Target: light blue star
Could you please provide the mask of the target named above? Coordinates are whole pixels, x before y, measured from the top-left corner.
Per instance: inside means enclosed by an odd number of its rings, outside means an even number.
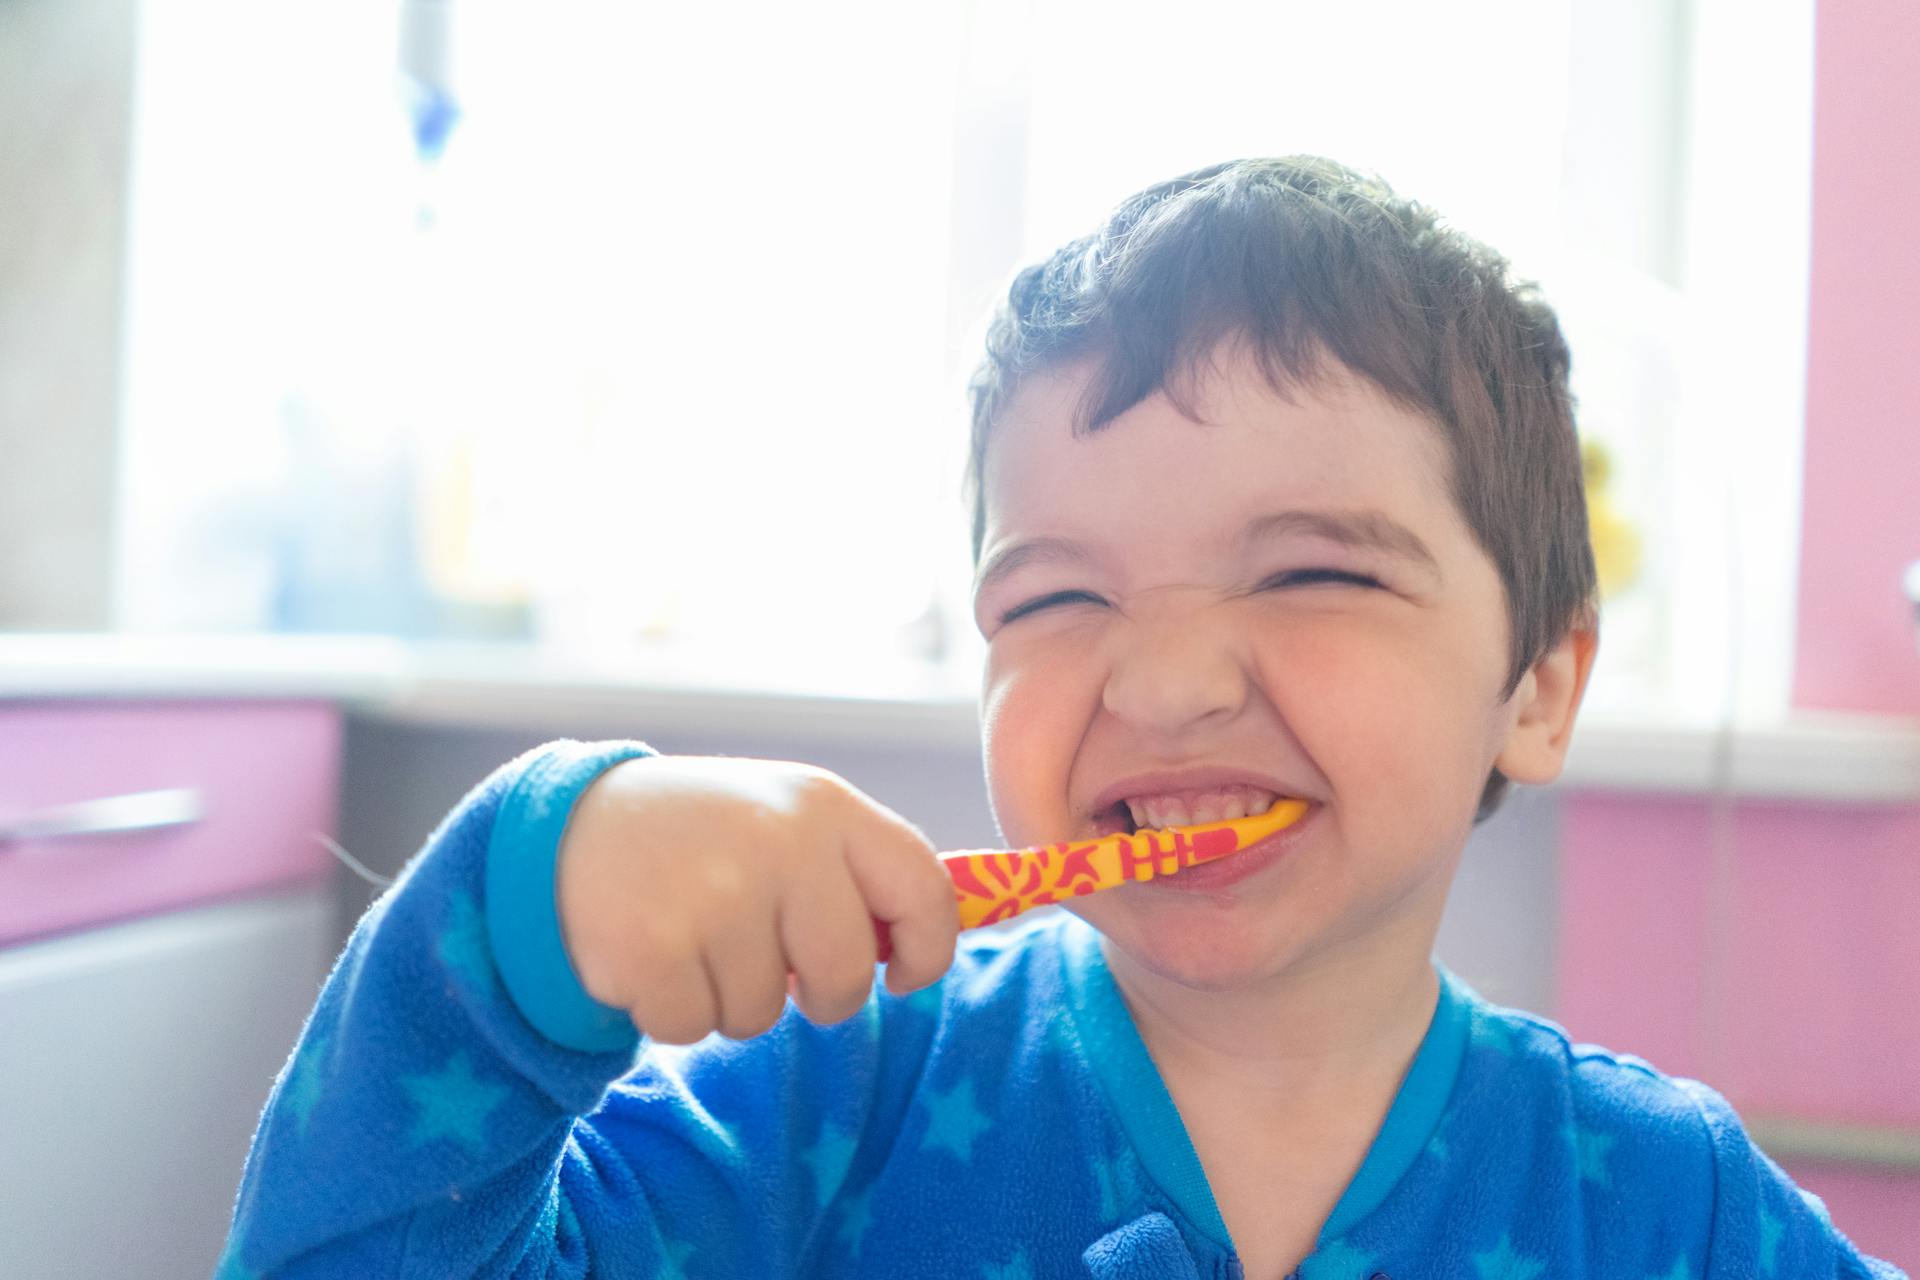
[[[669,1239],[662,1235],[662,1250],[665,1256],[662,1270],[655,1271],[655,1280],[689,1280],[685,1267],[686,1259],[697,1250],[691,1241]]]
[[[1446,1135],[1450,1130],[1456,1114],[1455,1109],[1449,1108],[1444,1111],[1424,1149],[1426,1153],[1436,1160],[1443,1161],[1450,1157],[1450,1147]]]
[[[848,1197],[843,1203],[843,1220],[836,1234],[836,1239],[846,1250],[849,1258],[856,1258],[862,1248],[865,1236],[871,1226],[871,1202],[873,1188],[869,1186],[857,1195]]]
[[[1784,1229],[1784,1223],[1774,1215],[1768,1206],[1762,1204],[1760,1212],[1760,1242],[1761,1266],[1764,1274],[1771,1275],[1776,1267],[1778,1249]]]
[[[1133,1200],[1137,1191],[1137,1180],[1132,1162],[1123,1153],[1110,1160],[1095,1159],[1093,1169],[1099,1200],[1099,1212],[1102,1225],[1117,1221]]]
[[[980,1135],[991,1127],[991,1121],[976,1107],[973,1087],[969,1079],[963,1079],[946,1094],[933,1093],[931,1097],[932,1112],[922,1144],[922,1148],[943,1147],[964,1162],[971,1160],[971,1148]]]
[[[928,1017],[936,1017],[941,1008],[944,994],[944,985],[939,981],[897,999],[900,1006],[917,1014]]]
[[[1016,1250],[1010,1261],[1003,1265],[988,1263],[982,1265],[981,1280],[1034,1280],[1032,1269],[1024,1247]]]
[[[329,1053],[332,1034],[323,1032],[310,1037],[297,1056],[288,1074],[284,1090],[286,1105],[295,1118],[300,1132],[304,1135],[310,1115],[320,1095],[325,1068],[323,1064]]]
[[[1481,1280],[1535,1280],[1544,1273],[1545,1267],[1541,1261],[1518,1252],[1513,1247],[1508,1235],[1503,1234],[1493,1251],[1472,1255]]]
[[[1045,1035],[1044,1044],[1049,1053],[1068,1061],[1080,1060],[1083,1056],[1077,1037],[1066,1016],[1058,1016],[1050,1020]]]
[[[1493,1015],[1476,1012],[1471,1024],[1470,1039],[1473,1046],[1510,1056],[1515,1050],[1515,1037],[1512,1028],[1503,1020]]]
[[[259,1274],[240,1263],[239,1255],[241,1248],[241,1232],[236,1229],[228,1240],[217,1265],[213,1280],[259,1280]]]
[[[1686,1256],[1684,1250],[1676,1259],[1668,1271],[1657,1277],[1651,1277],[1650,1280],[1692,1280],[1693,1272],[1688,1268]]]
[[[800,1160],[812,1169],[816,1204],[823,1207],[838,1189],[858,1145],[855,1137],[841,1131],[829,1122],[823,1121],[819,1136],[813,1145],[801,1153]]]
[[[1342,1240],[1337,1240],[1319,1247],[1300,1264],[1299,1273],[1303,1280],[1361,1280],[1374,1274],[1376,1265],[1375,1255],[1355,1249]]]
[[[495,979],[484,917],[470,897],[462,894],[454,897],[448,907],[447,921],[436,943],[436,953],[441,963],[460,978],[469,989],[477,993],[489,992]]]
[[[1563,1137],[1574,1147],[1580,1178],[1583,1182],[1592,1182],[1603,1188],[1610,1186],[1612,1178],[1607,1163],[1618,1140],[1617,1136],[1589,1130],[1570,1122],[1562,1131]]]
[[[398,1083],[419,1110],[408,1140],[414,1147],[439,1137],[448,1137],[478,1151],[484,1144],[482,1129],[487,1116],[508,1097],[510,1090],[503,1084],[485,1082],[475,1074],[465,1051],[454,1053],[443,1070],[435,1074],[403,1076]]]
[[[836,1035],[846,1037],[858,1035],[869,1041],[878,1040],[882,1029],[882,1013],[878,994],[882,989],[876,984],[864,1005],[850,1018],[838,1024],[832,1024],[831,1030]]]

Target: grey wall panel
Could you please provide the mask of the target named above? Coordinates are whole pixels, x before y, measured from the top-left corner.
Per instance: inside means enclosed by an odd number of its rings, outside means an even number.
[[[119,406],[135,12],[133,0],[14,0],[0,5],[0,549],[0,627],[27,630],[85,630],[110,624],[116,429]]]
[[[1490,999],[1540,1012],[1552,1010],[1554,990],[1558,804],[1553,794],[1519,791],[1471,840],[1436,949],[1442,960]],[[382,874],[393,875],[462,794],[499,764],[543,740],[576,734],[564,724],[523,732],[440,729],[349,719],[342,785],[341,841],[355,856]],[[943,748],[880,748],[809,742],[788,737],[720,740],[693,735],[657,736],[635,731],[663,751],[805,760],[833,770],[916,822],[941,848],[988,847],[997,843],[978,754]],[[362,912],[377,891],[348,879],[345,927]]]
[[[1516,789],[1499,812],[1476,830],[1466,849],[1435,948],[1439,959],[1491,1001],[1551,1016],[1556,988],[1557,959],[1559,800],[1555,792]]]

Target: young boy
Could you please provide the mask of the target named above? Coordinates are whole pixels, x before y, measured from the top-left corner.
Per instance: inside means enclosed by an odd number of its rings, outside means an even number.
[[[1220,165],[1150,189],[1014,283],[974,387],[975,617],[988,642],[982,716],[993,811],[1011,846],[1236,816],[1299,797],[1308,814],[1278,837],[1218,863],[1076,899],[1068,911],[957,942],[952,889],[916,828],[829,773],[791,762],[659,757],[637,743],[552,744],[502,768],[467,797],[357,928],[272,1096],[247,1165],[222,1276],[1277,1277],[1883,1277],[1748,1139],[1720,1096],[1486,1002],[1431,961],[1431,946],[1466,836],[1510,782],[1545,784],[1559,773],[1595,648],[1594,590],[1563,342],[1553,315],[1497,258],[1374,181],[1315,158]],[[876,919],[891,930],[883,990],[875,990]]]

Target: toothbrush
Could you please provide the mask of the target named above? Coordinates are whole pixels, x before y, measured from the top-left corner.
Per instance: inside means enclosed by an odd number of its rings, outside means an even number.
[[[1143,881],[1232,855],[1294,824],[1306,813],[1306,801],[1285,798],[1260,815],[1188,826],[1156,828],[1010,851],[962,850],[938,855],[953,884],[962,930],[1000,923],[1030,909],[1135,881]],[[886,923],[874,921],[882,962],[891,955],[890,936]]]

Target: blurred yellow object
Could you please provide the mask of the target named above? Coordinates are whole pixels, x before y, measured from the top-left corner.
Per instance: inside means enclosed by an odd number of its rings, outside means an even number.
[[[1611,476],[1611,459],[1602,445],[1590,439],[1582,441],[1581,452],[1592,547],[1595,557],[1600,597],[1604,600],[1616,596],[1637,577],[1640,565],[1641,537],[1630,521],[1618,511],[1608,490]]]
[[[420,446],[428,461],[418,472],[420,554],[423,574],[434,592],[444,598],[478,604],[523,604],[531,592],[524,562],[502,553],[498,514],[487,510],[486,487],[491,479],[494,491],[511,461],[490,453],[485,441],[466,431],[453,431]]]

